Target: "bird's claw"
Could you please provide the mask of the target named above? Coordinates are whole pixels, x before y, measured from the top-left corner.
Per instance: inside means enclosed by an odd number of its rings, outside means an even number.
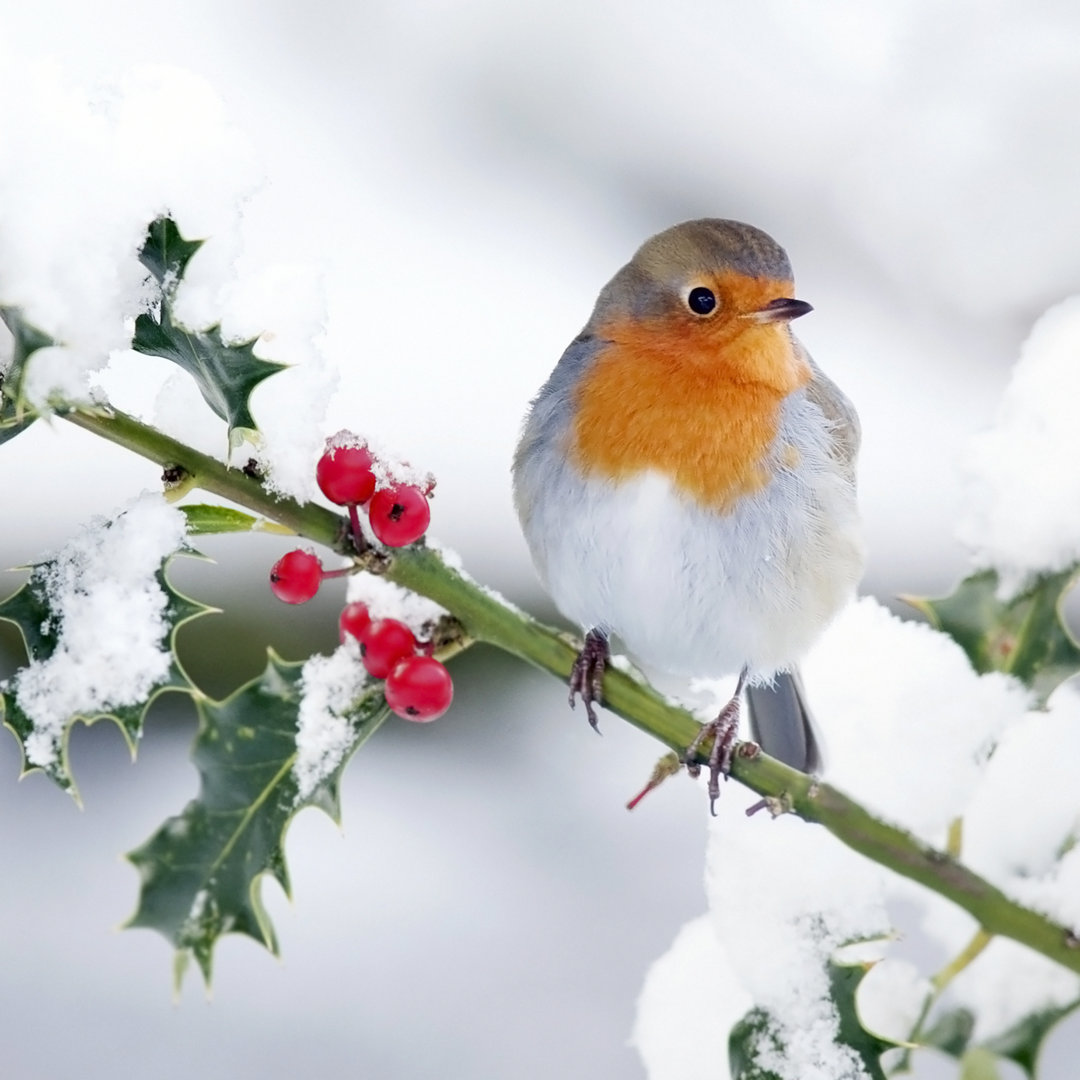
[[[587,719],[594,730],[599,733],[598,720],[593,703],[602,701],[602,687],[605,670],[610,657],[609,645],[606,635],[597,630],[590,630],[586,636],[583,648],[573,664],[569,682],[569,701],[571,708],[575,707],[577,695],[580,696],[585,705]]]
[[[710,812],[715,817],[715,804],[719,797],[719,782],[721,775],[726,779],[730,773],[734,754],[740,714],[741,695],[747,674],[745,669],[741,674],[733,697],[721,710],[716,719],[703,725],[681,756],[689,775],[696,778],[700,774],[701,764],[697,760],[698,750],[707,738],[712,737],[712,743],[707,760],[709,779],[707,789],[710,801]]]

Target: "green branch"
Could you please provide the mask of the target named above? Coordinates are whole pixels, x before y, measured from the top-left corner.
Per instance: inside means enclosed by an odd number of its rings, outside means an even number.
[[[972,915],[986,932],[1015,940],[1080,974],[1080,941],[1072,931],[1019,904],[945,852],[927,846],[903,830],[882,821],[840,791],[760,753],[737,753],[732,768],[733,777],[782,809],[823,826],[852,849],[950,899]],[[496,646],[566,680],[581,643],[529,617],[447,565],[437,552],[421,543],[392,553],[384,576],[441,604],[461,622],[469,638]],[[165,466],[182,467],[193,484],[277,522],[311,540],[348,555],[347,519],[320,506],[274,497],[259,481],[198,452],[117,410],[97,408],[75,410],[62,414],[67,420]],[[700,726],[690,713],[670,703],[649,686],[611,668],[604,677],[604,706],[677,752],[689,745]]]

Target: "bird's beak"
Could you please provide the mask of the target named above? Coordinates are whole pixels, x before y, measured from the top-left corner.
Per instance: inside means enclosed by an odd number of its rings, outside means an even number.
[[[764,307],[758,310],[746,313],[743,318],[759,323],[787,322],[804,315],[813,310],[812,306],[807,302],[791,298],[778,298],[770,302]]]

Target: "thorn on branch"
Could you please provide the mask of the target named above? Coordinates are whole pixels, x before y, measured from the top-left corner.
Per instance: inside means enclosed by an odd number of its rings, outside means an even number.
[[[751,817],[763,810],[767,810],[772,818],[776,818],[784,814],[793,812],[794,806],[790,795],[786,793],[778,797],[774,796],[766,796],[746,809],[745,813],[747,817]]]

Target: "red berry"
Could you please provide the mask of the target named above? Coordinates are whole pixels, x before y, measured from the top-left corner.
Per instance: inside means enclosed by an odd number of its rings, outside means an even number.
[[[344,643],[348,634],[359,641],[361,631],[367,627],[372,620],[367,605],[361,602],[350,602],[343,610],[339,618],[339,640]]]
[[[453,686],[450,674],[441,662],[431,657],[423,656],[413,656],[399,662],[390,673],[385,682],[385,698],[391,710],[404,719],[419,722],[433,721],[447,711],[453,699]]]
[[[319,487],[327,498],[340,505],[365,503],[371,497],[375,488],[376,478],[372,470],[373,456],[365,446],[346,446],[327,450],[319,460],[316,469],[316,477]]]
[[[374,494],[369,509],[369,517],[372,530],[380,541],[388,546],[399,547],[412,543],[423,535],[430,523],[430,508],[424,493],[414,486],[403,484],[381,489]]]
[[[366,670],[376,678],[385,679],[397,663],[414,653],[417,645],[415,637],[407,625],[395,619],[387,618],[372,621],[360,631],[359,638],[362,662]]]
[[[270,572],[270,582],[272,591],[277,598],[287,603],[298,604],[310,600],[319,589],[323,575],[321,562],[312,552],[298,549],[289,552],[276,562]]]

